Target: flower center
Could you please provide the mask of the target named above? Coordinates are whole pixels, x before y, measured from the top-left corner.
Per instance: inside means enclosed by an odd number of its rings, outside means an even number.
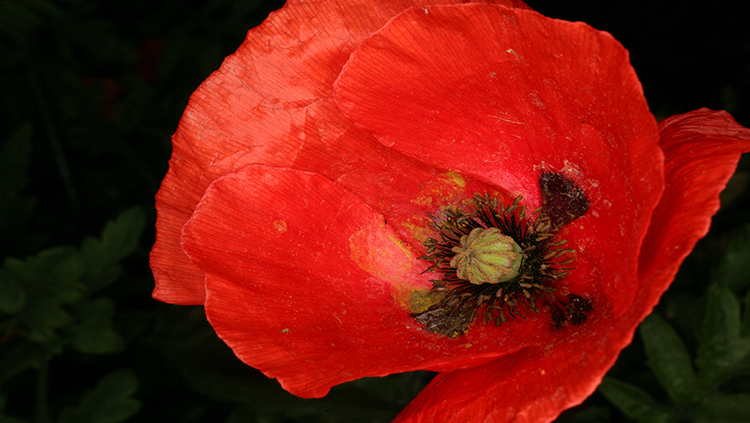
[[[582,190],[571,181],[560,174],[545,172],[540,178],[543,206],[528,216],[519,196],[510,205],[498,204],[498,199],[477,195],[473,199],[474,211],[466,212],[458,208],[446,210],[446,218],[433,223],[441,239],[428,238],[425,244],[427,252],[421,259],[433,262],[428,271],[438,274],[431,291],[415,293],[411,300],[412,316],[429,331],[454,338],[466,332],[478,316],[499,326],[509,318],[524,317],[522,310],[540,313],[539,303],[552,313],[552,329],[561,330],[569,322],[575,325],[584,323],[593,308],[591,301],[579,295],[570,295],[556,300],[553,295],[571,268],[573,250],[563,248],[567,241],[556,236],[561,227],[585,213],[590,205]]]
[[[486,283],[495,284],[512,280],[519,275],[519,270],[524,257],[521,247],[509,236],[505,235],[498,229],[493,227],[487,229],[475,228],[467,235],[461,236],[460,246],[453,247],[452,251],[457,254],[450,260],[450,266],[456,269],[457,277],[467,280],[473,284],[480,285]]]

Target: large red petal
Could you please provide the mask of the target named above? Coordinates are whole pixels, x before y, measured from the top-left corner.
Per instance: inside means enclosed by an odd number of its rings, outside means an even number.
[[[750,130],[736,123],[729,113],[722,111],[713,111],[705,108],[665,119],[659,123],[661,136],[660,143],[665,155],[666,189],[654,214],[639,262],[639,275],[642,281],[657,278],[671,281],[683,259],[690,253],[696,242],[708,232],[711,218],[720,207],[719,195],[736,168],[741,153],[750,151]]]
[[[641,283],[637,297],[630,309],[619,319],[609,319],[600,325],[589,325],[589,332],[545,352],[527,349],[483,366],[439,375],[402,413],[395,422],[408,423],[439,421],[450,423],[484,421],[543,422],[552,420],[563,410],[579,403],[594,391],[622,348],[630,343],[637,325],[649,314],[673,279],[681,263],[697,242],[707,232],[711,217],[719,209],[719,194],[734,171],[741,153],[750,151],[750,130],[739,125],[726,113],[703,109],[666,119],[660,123],[660,145],[664,148],[667,188],[654,214],[642,251],[639,272]],[[469,390],[473,395],[461,395]]]
[[[332,85],[350,54],[364,38],[387,22],[392,16],[412,6],[437,2],[422,0],[371,0],[303,1],[291,0],[280,10],[273,13],[263,24],[249,32],[245,41],[235,54],[228,57],[219,70],[203,83],[192,96],[173,139],[173,152],[168,172],[157,195],[157,235],[150,259],[156,283],[153,296],[162,301],[178,304],[204,304],[204,274],[184,254],[179,245],[180,231],[211,181],[247,164],[266,164],[315,171],[334,179],[347,177],[341,182],[366,187],[363,193],[384,204],[406,197],[415,198],[414,190],[403,189],[401,181],[416,181],[408,169],[414,162],[382,146],[350,123],[330,101]],[[499,0],[501,4],[526,7],[521,1]],[[397,188],[374,194],[380,186]],[[436,3],[456,3],[461,1],[447,0]],[[422,165],[421,175],[428,171]]]
[[[637,255],[662,187],[662,155],[657,145],[658,130],[624,48],[609,35],[583,24],[548,19],[532,11],[477,4],[407,10],[362,43],[349,60],[336,83],[335,97],[346,114],[359,126],[373,133],[383,144],[434,165],[468,174],[524,196],[533,209],[541,203],[537,180],[543,170],[562,172],[584,189],[592,205],[588,213],[568,227],[567,239],[578,239],[579,252],[589,256],[604,278],[593,282],[602,284],[618,315],[628,308],[636,293]]]
[[[607,343],[609,339],[623,334],[607,335],[606,327],[602,325],[599,330],[572,337],[568,342],[551,349],[525,349],[492,363],[474,368],[439,374],[399,416],[393,423],[428,423],[432,422],[457,423],[490,422],[539,423],[552,421],[564,410],[578,404],[591,394],[601,381],[602,376],[611,366],[620,350]]]
[[[279,380],[286,390],[303,397],[322,396],[335,384],[367,376],[377,376],[418,369],[444,371],[475,366],[551,338],[548,318],[535,315],[503,325],[477,325],[465,336],[453,339],[428,332],[409,315],[409,297],[414,288],[431,288],[430,275],[421,274],[429,264],[416,258],[419,254],[401,241],[390,223],[357,196],[321,175],[293,170],[251,165],[218,179],[209,187],[183,231],[183,249],[200,269],[206,272],[206,313],[215,330],[244,362]]]

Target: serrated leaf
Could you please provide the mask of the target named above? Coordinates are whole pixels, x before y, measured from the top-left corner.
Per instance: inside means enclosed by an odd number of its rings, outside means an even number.
[[[598,389],[602,394],[624,414],[641,422],[669,422],[674,420],[665,408],[647,393],[636,386],[609,377],[605,377]]]
[[[689,354],[684,344],[671,326],[659,316],[652,314],[645,319],[639,328],[640,334],[644,343],[648,366],[653,372],[674,403],[680,406],[689,404],[697,400],[699,395],[698,383]]]
[[[37,255],[24,260],[12,258],[7,259],[5,263],[5,269],[22,282],[29,298],[38,297],[49,298],[61,303],[72,303],[83,297],[84,289],[81,278],[85,271],[85,265],[75,248],[67,246],[61,246],[42,251]]]
[[[695,363],[699,371],[698,375],[702,385],[707,386],[715,386],[721,382],[720,377],[742,360],[750,351],[750,339],[741,338],[740,333],[740,305],[735,296],[727,287],[714,283],[707,291],[706,313],[700,342]]]
[[[86,302],[77,307],[75,311],[75,315],[77,322],[72,328],[71,342],[73,348],[83,353],[100,354],[113,353],[121,350],[124,346],[124,342],[117,332],[112,328],[112,317],[114,313],[114,307],[110,299],[102,298]]]
[[[9,273],[1,269],[0,270],[0,312],[8,314],[16,314],[26,305],[26,294],[20,282]]]
[[[116,220],[107,223],[101,235],[100,239],[90,238],[85,239],[80,251],[87,264],[87,280],[92,293],[112,283],[119,277],[120,269],[118,263],[133,252],[138,245],[138,241],[145,225],[145,214],[140,207],[133,207],[120,214]]]
[[[78,406],[74,408],[68,407],[61,413],[58,423],[117,423],[127,420],[140,409],[141,403],[131,396],[137,391],[138,383],[137,378],[134,372],[130,370],[118,370],[104,377],[94,389],[86,392],[83,396]]]
[[[734,292],[742,291],[750,285],[750,225],[746,225],[735,234],[724,256],[713,274],[714,281],[726,286]]]
[[[103,248],[108,250],[114,259],[119,261],[132,253],[138,245],[138,241],[145,225],[145,214],[141,207],[132,207],[119,215],[116,220],[107,223],[103,231],[100,242]]]
[[[71,339],[73,348],[80,352],[90,354],[106,354],[118,352],[122,350],[124,346],[124,342],[122,338],[112,327],[104,326],[74,326]]]
[[[73,320],[69,314],[54,300],[49,298],[36,298],[30,300],[27,308],[25,311],[25,322],[24,329],[26,338],[33,342],[44,343],[50,343],[57,340],[57,336],[54,330],[71,324]]]

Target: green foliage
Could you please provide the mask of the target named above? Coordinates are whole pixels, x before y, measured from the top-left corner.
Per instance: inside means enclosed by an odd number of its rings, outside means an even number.
[[[66,246],[51,248],[25,260],[7,258],[0,274],[1,290],[9,295],[0,303],[10,318],[4,323],[7,328],[17,327],[29,341],[52,346],[61,343],[70,344],[81,352],[96,353],[113,352],[122,347],[122,341],[112,328],[113,305],[110,300],[103,298],[91,298],[93,294],[115,281],[121,272],[119,262],[134,250],[144,225],[145,218],[142,209],[134,208],[125,212],[116,220],[106,225],[100,239],[87,238],[80,249]],[[95,338],[85,339],[95,334]]]
[[[726,252],[722,258],[718,266],[713,273],[713,280],[726,286],[734,292],[739,292],[750,286],[750,225],[746,225],[738,231],[733,238]]]
[[[80,249],[67,246],[50,248],[24,260],[13,258],[6,259],[0,274],[0,326],[8,333],[16,334],[16,339],[9,343],[0,356],[0,384],[31,368],[45,368],[53,357],[65,352],[65,346],[84,354],[104,354],[120,351],[124,345],[123,337],[115,330],[113,320],[116,305],[110,298],[93,296],[114,282],[121,273],[121,261],[133,252],[144,227],[145,217],[141,208],[131,208],[106,225],[100,238],[87,238]],[[84,395],[78,408],[64,410],[60,422],[122,422],[138,409],[138,403],[128,397],[136,390],[135,376],[131,373],[118,372],[104,378],[96,389]]]
[[[104,376],[95,388],[86,392],[82,397],[78,406],[65,408],[56,423],[116,423],[126,421],[142,407],[140,402],[132,398],[138,387],[137,376],[130,370],[120,370]]]
[[[84,302],[76,307],[74,314],[78,323],[70,329],[71,344],[73,348],[83,353],[100,354],[113,353],[121,350],[125,342],[112,326],[112,319],[114,315],[114,305],[111,299],[105,298],[99,298]]]
[[[708,288],[706,311],[702,335],[695,362],[698,369],[701,385],[716,388],[735,371],[745,357],[750,357],[750,336],[740,334],[742,325],[739,301],[729,289],[721,285],[715,284]]]
[[[145,225],[145,215],[142,209],[136,207],[128,210],[121,214],[116,221],[107,223],[100,239],[90,237],[86,238],[80,250],[81,258],[87,270],[87,284],[90,291],[95,292],[110,285],[119,278],[122,270],[119,262],[133,252],[138,245],[138,241]]]
[[[26,303],[26,294],[22,286],[21,282],[8,272],[0,269],[0,313],[11,314],[15,314],[25,307]]]
[[[650,315],[642,323],[639,329],[645,348],[647,357],[647,364],[653,372],[672,400],[679,406],[684,406],[695,401],[699,395],[698,384],[687,349],[677,334],[669,324],[657,315]]]
[[[703,296],[704,308],[702,327],[692,360],[690,351],[672,325],[656,314],[647,317],[641,325],[640,330],[648,366],[670,401],[662,402],[656,399],[657,389],[650,392],[635,385],[609,377],[604,381],[598,390],[625,415],[640,422],[745,422],[750,420],[750,389],[745,382],[750,376],[750,289],[745,294],[743,312],[740,301],[730,288],[739,289],[747,287],[745,269],[748,264],[744,261],[750,246],[750,238],[745,227],[735,238],[713,273],[715,282],[707,288]]]
[[[645,423],[666,423],[672,421],[670,414],[662,405],[649,394],[643,390],[631,384],[625,383],[613,378],[605,378],[598,389],[608,400],[617,406],[625,414],[629,417]]]
[[[426,384],[431,377],[430,372],[415,372],[388,376],[381,378],[365,378],[334,387],[326,397],[318,399],[303,399],[290,394],[282,389],[279,384],[236,360],[231,350],[217,338],[212,328],[207,324],[201,308],[190,309],[180,308],[171,312],[162,323],[163,332],[155,333],[152,341],[164,354],[171,366],[179,370],[182,377],[189,386],[203,396],[219,402],[231,403],[234,407],[227,417],[227,423],[239,423],[256,421],[273,422],[305,421],[325,423],[345,423],[352,422],[371,423],[391,421]]]

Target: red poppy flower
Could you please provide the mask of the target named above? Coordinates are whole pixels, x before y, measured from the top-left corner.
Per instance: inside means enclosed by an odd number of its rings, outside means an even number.
[[[249,34],[242,46],[193,95],[174,136],[170,169],[157,196],[157,239],[150,259],[156,280],[155,299],[175,304],[203,304],[210,323],[241,360],[278,380],[287,391],[303,397],[323,397],[333,385],[363,377],[422,369],[441,372],[398,418],[397,422],[548,421],[591,394],[641,321],[650,312],[718,208],[718,195],[735,169],[740,153],[750,150],[750,133],[725,113],[703,109],[655,123],[625,49],[608,34],[584,25],[545,18],[517,1],[458,5],[446,2],[348,0],[335,2],[292,1]]]

